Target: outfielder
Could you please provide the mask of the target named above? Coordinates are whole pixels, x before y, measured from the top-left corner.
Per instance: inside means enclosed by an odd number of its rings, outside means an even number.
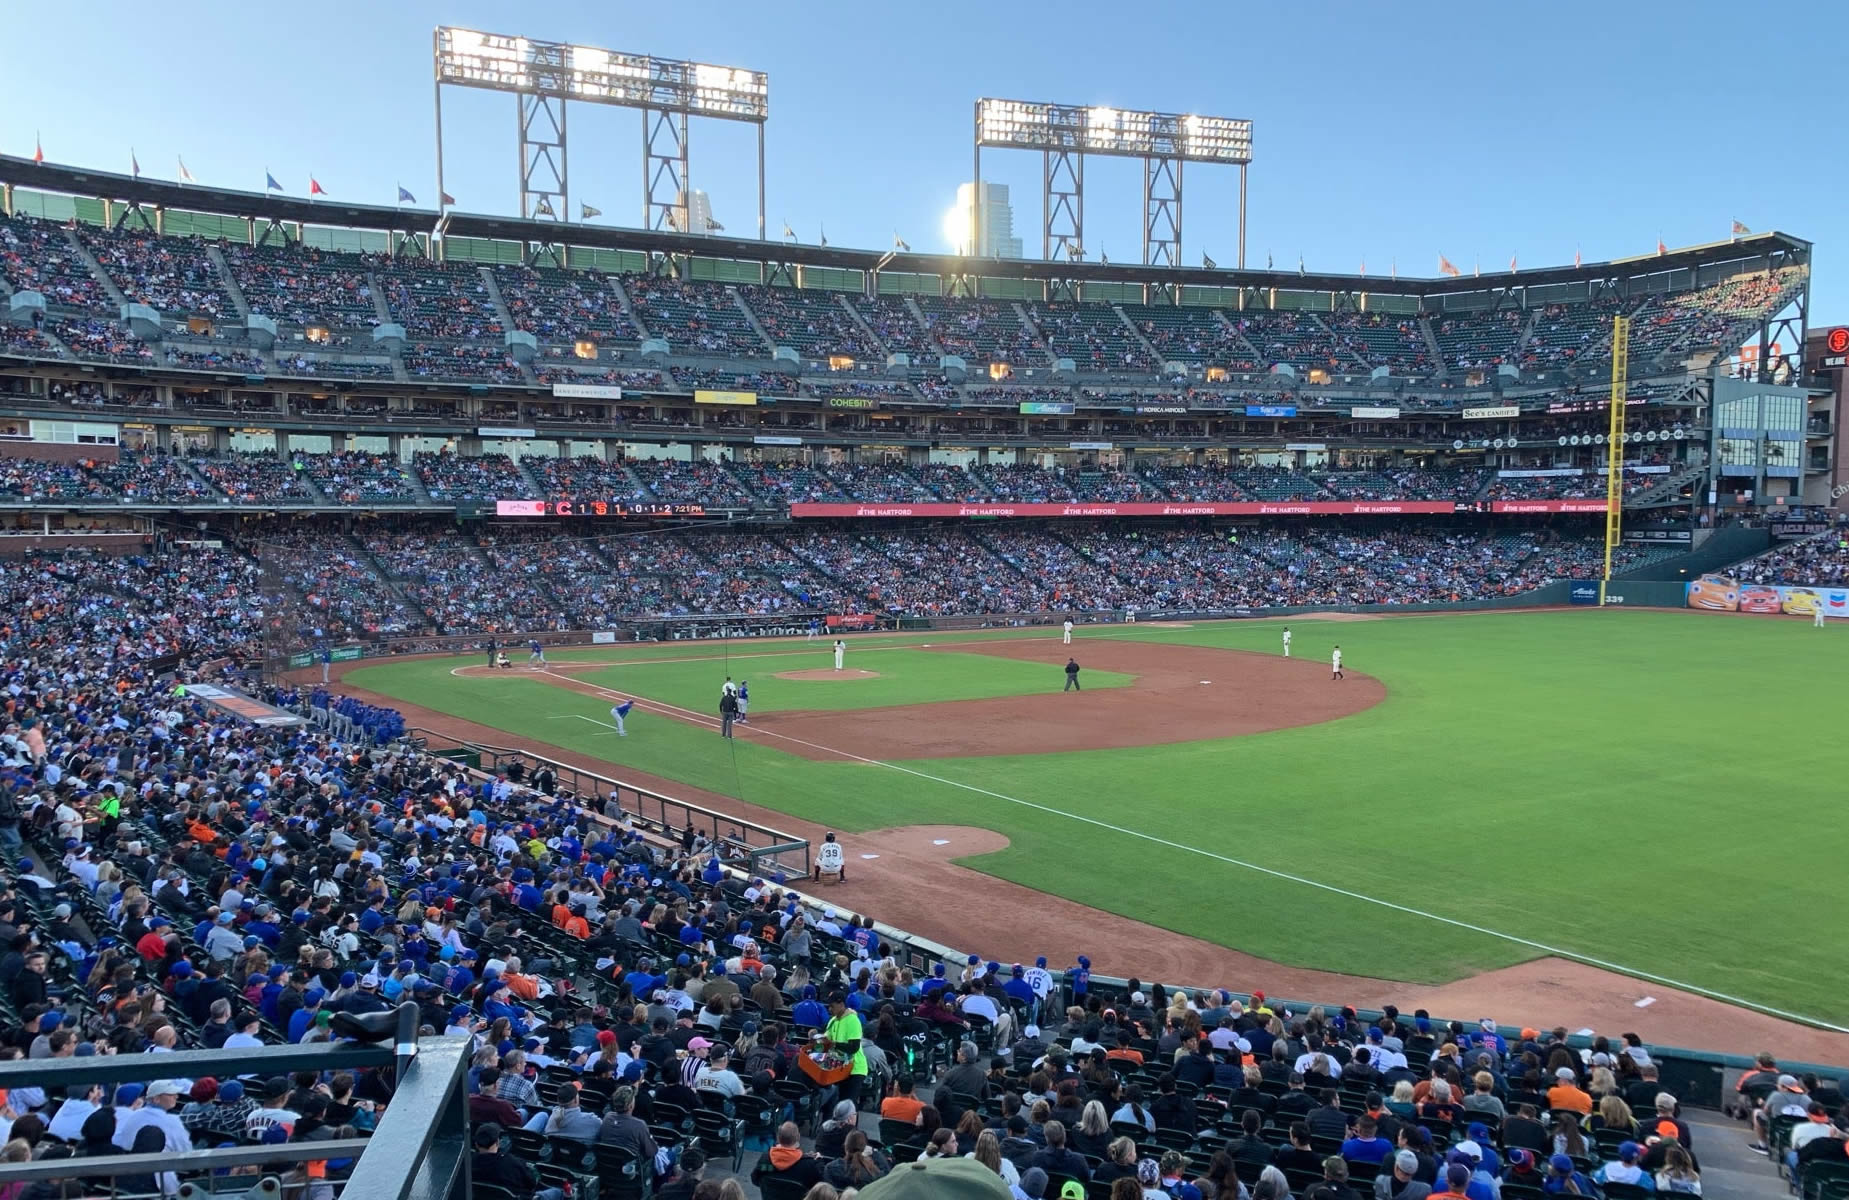
[[[547,665],[543,647],[537,638],[529,640],[530,655],[529,660],[529,665]]]
[[[619,737],[626,737],[625,718],[633,707],[633,700],[626,699],[611,708],[610,713]]]
[[[1825,604],[1823,596],[1819,595],[1813,600],[1813,628],[1824,628],[1826,619]],[[324,664],[324,682],[326,668]]]
[[[1288,626],[1283,629],[1282,636],[1283,656],[1287,658],[1291,657],[1291,651],[1292,633]]]
[[[1063,631],[1062,644],[1069,645],[1072,643],[1073,623],[1069,617],[1063,623]]]
[[[1332,681],[1344,679],[1342,663],[1342,653],[1338,644],[1333,650],[1332,657]]]
[[[845,644],[841,639],[836,639],[833,646],[834,662],[834,670],[839,671],[844,668]]]

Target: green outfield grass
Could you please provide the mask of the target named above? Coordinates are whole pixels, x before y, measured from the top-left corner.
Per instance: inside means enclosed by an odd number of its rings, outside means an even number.
[[[802,646],[774,645],[740,648],[737,656],[709,657],[717,647],[708,647],[706,655],[642,660],[623,654],[610,669],[573,674],[589,683],[703,713],[715,713],[721,684],[727,676],[749,682],[751,712],[861,709],[929,702],[1010,696],[1058,690],[1064,684],[1060,667],[977,654],[960,654],[892,646],[864,647],[857,643],[846,664],[851,669],[877,672],[878,678],[791,680],[775,678],[777,673],[832,668],[833,660],[829,642]],[[1085,686],[1101,688],[1126,686],[1132,677],[1103,671],[1086,671]],[[571,658],[589,657],[572,650]]]
[[[1849,934],[1837,932],[1849,826],[1834,810],[1849,774],[1842,724],[1849,632],[1788,621],[1649,611],[1596,610],[1294,624],[1296,654],[1319,659],[1339,640],[1349,668],[1377,676],[1390,688],[1386,702],[1340,721],[1236,739],[1063,755],[920,761],[882,768],[802,760],[752,741],[728,745],[706,730],[638,711],[621,741],[604,727],[608,704],[520,676],[456,680],[449,660],[368,666],[350,676],[356,685],[850,831],[924,822],[975,824],[1007,834],[1011,847],[965,865],[1033,887],[1290,964],[1432,982],[1536,957],[1538,948],[1370,902],[1374,899],[1823,1020],[1849,1024],[1849,1000],[1835,986]],[[866,700],[880,682],[809,685],[829,694],[791,707],[920,702],[971,695],[976,682],[948,670],[928,689],[909,661],[963,658],[869,650],[906,643],[891,637],[855,639],[848,663],[885,672],[884,658],[905,662],[903,699]],[[1277,652],[1280,621],[1246,621],[1174,630],[1109,626],[1082,635]],[[712,657],[709,644],[561,651],[574,660]],[[714,700],[711,662],[664,668]],[[797,660],[732,658],[754,679]],[[608,671],[644,696],[650,665]],[[733,644],[736,654],[784,648]]]

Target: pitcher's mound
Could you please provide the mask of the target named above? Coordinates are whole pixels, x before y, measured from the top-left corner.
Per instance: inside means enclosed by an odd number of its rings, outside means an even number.
[[[836,670],[823,668],[798,670],[776,673],[773,678],[798,681],[857,680],[877,678],[879,673],[858,669],[848,669]]]

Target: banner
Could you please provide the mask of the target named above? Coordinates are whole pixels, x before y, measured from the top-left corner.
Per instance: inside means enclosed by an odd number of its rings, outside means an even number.
[[[1605,498],[1590,499],[1526,500],[1496,500],[1491,502],[1490,512],[1500,514],[1606,513],[1608,506]]]
[[[1075,451],[1109,451],[1113,449],[1113,443],[1106,441],[1074,441],[1069,443],[1068,448]]]
[[[511,516],[547,516],[545,500],[496,500],[495,505],[495,514],[502,517]]]
[[[696,389],[694,393],[695,404],[737,406],[757,406],[759,396],[754,392]]]
[[[753,435],[752,444],[776,446],[800,446],[804,443],[802,437],[777,435]]]
[[[559,383],[554,383],[550,392],[554,398],[575,398],[620,400],[623,396],[623,390],[620,386],[606,385]]]
[[[1459,416],[1467,420],[1510,418],[1519,417],[1521,413],[1519,406],[1504,406],[1472,407],[1461,408]]]
[[[594,631],[591,636],[592,644],[602,645],[605,644],[614,644],[616,641],[616,633],[613,631]]]
[[[842,397],[829,397],[825,402],[825,406],[830,408],[841,409],[873,410],[879,408],[879,403],[876,399],[861,397]]]
[[[1703,610],[1812,617],[1820,607],[1827,618],[1849,619],[1849,588],[1743,584],[1728,575],[1704,575],[1687,585],[1687,607]]]
[[[1358,419],[1398,419],[1401,415],[1401,409],[1397,407],[1385,406],[1363,406],[1351,408],[1351,418]]]
[[[862,630],[878,628],[878,616],[870,614],[831,614],[826,619],[826,626],[832,630]]]
[[[790,505],[791,518],[896,518],[987,517],[991,518],[1185,516],[1254,515],[1301,516],[1346,515],[1436,515],[1459,511],[1452,501],[1408,501],[1398,502],[1328,501],[1324,502],[1178,502],[1066,503],[1057,502],[987,503],[873,503],[795,502]]]
[[[1569,594],[1570,603],[1577,605],[1598,605],[1600,597],[1600,593],[1599,583],[1575,582],[1570,585]]]
[[[1263,404],[1247,404],[1244,409],[1246,417],[1291,418],[1297,415],[1297,405]]]
[[[536,437],[536,429],[524,427],[479,427],[477,433],[479,437],[493,439],[527,439]]]
[[[1504,469],[1497,472],[1497,478],[1532,478],[1577,477],[1586,473],[1582,468],[1572,467],[1563,468],[1531,469]]]
[[[1185,414],[1190,410],[1184,405],[1155,405],[1136,405],[1134,412],[1139,415],[1174,415]]]
[[[1622,532],[1622,541],[1626,543],[1669,544],[1692,545],[1692,531],[1687,529],[1648,529],[1626,528]]]
[[[361,658],[363,653],[362,647],[355,645],[333,648],[329,653],[329,659],[333,662],[352,661]]]
[[[1047,402],[1025,401],[1019,402],[1018,410],[1021,415],[1073,415],[1075,411],[1075,402]]]

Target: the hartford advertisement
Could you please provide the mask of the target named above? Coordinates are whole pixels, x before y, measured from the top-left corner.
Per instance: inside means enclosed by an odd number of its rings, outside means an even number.
[[[792,518],[856,518],[1019,517],[1175,517],[1243,515],[1296,516],[1393,515],[1431,515],[1464,511],[1485,512],[1480,503],[1441,501],[1353,501],[1243,502],[1113,502],[875,503],[795,502],[789,507]],[[1605,500],[1570,499],[1529,501],[1490,501],[1487,511],[1498,513],[1564,513],[1605,512]]]

